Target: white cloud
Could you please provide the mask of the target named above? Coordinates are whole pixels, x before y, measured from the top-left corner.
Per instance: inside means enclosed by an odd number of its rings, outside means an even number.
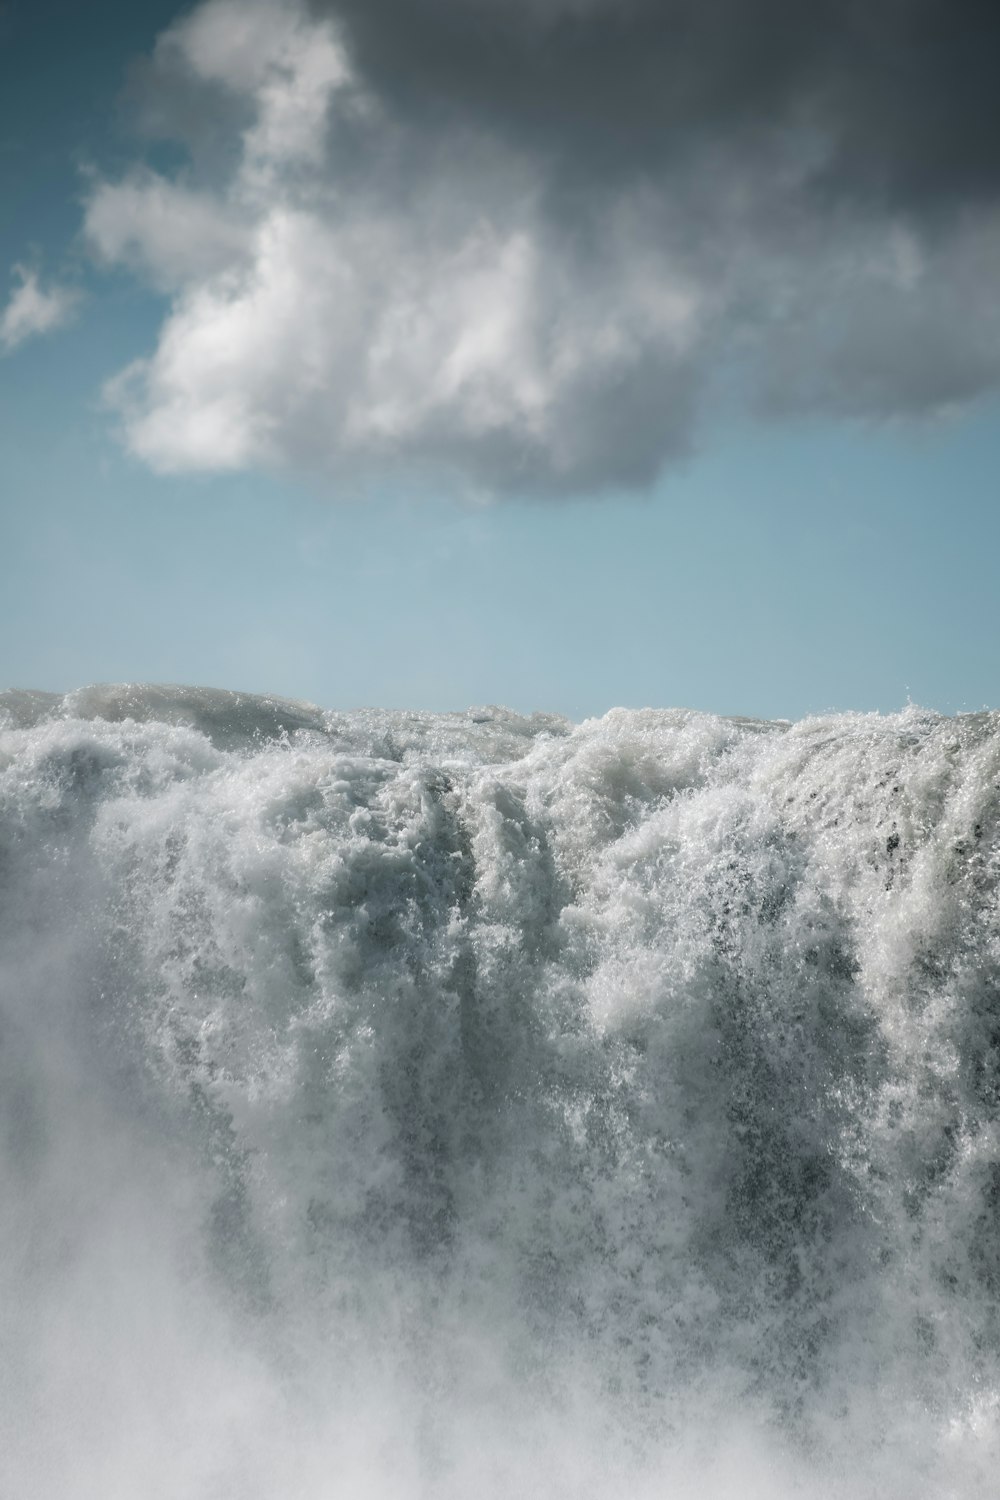
[[[21,265],[15,265],[12,273],[18,282],[0,316],[0,347],[10,352],[31,337],[49,332],[65,324],[72,315],[78,296],[74,290],[64,287],[42,288],[36,271]]]
[[[697,315],[697,297],[679,285],[670,300],[662,283],[585,287],[582,277],[558,286],[536,232],[476,224],[455,244],[414,243],[403,220],[368,218],[339,222],[281,205],[261,208],[249,252],[212,276],[188,276],[176,297],[154,354],[112,385],[110,395],[125,415],[127,440],[135,453],[158,470],[226,470],[267,462],[303,462],[419,455],[446,459],[454,449],[467,450],[467,465],[476,468],[476,445],[526,445],[541,454],[552,473],[572,475],[589,442],[588,432],[575,433],[578,404],[629,368],[656,323],[663,357],[681,359]],[[176,275],[185,263],[186,252],[173,263]]]
[[[720,370],[752,368],[758,403],[778,412],[809,406],[853,414],[923,411],[971,396],[1000,379],[996,306],[995,227],[982,216],[926,233],[900,215],[803,209],[803,173],[821,168],[824,152],[776,129],[750,146],[717,147],[629,174],[559,175],[558,150],[494,129],[487,108],[452,129],[433,107],[404,119],[382,80],[361,75],[334,22],[299,0],[207,0],[161,36],[153,60],[162,118],[178,117],[201,89],[204,106],[192,114],[215,139],[199,152],[196,131],[180,129],[194,149],[189,168],[166,175],[144,169],[93,186],[86,210],[85,234],[100,261],[129,267],[171,299],[154,349],[108,383],[130,451],[161,472],[232,470],[263,464],[320,467],[432,464],[485,489],[575,489],[644,482],[688,447],[702,392]],[[550,0],[550,8],[584,17],[606,0]]]
[[[163,61],[176,54],[198,78],[254,98],[257,119],[244,136],[243,175],[256,181],[271,169],[300,162],[316,164],[322,158],[322,135],[332,94],[351,79],[347,60],[330,22],[313,22],[297,3],[279,3],[275,0],[209,0],[162,35],[156,50]]]
[[[162,38],[157,53],[248,99],[253,115],[228,178],[207,189],[145,171],[95,188],[88,203],[85,231],[100,258],[132,266],[174,296],[155,351],[109,383],[108,396],[123,416],[126,441],[135,454],[160,471],[227,470],[263,463],[333,463],[415,458],[456,464],[478,481],[493,482],[501,469],[558,484],[580,479],[606,416],[601,393],[626,381],[650,352],[669,369],[684,367],[698,331],[703,296],[693,280],[644,248],[639,256],[609,224],[601,262],[575,266],[556,250],[535,202],[535,180],[526,165],[478,141],[425,165],[419,193],[337,192],[336,150],[325,135],[338,96],[374,155],[392,149],[391,128],[375,110],[360,114],[347,63],[328,22],[313,22],[295,6],[210,0]],[[515,189],[497,205],[491,198],[497,180]]]
[[[126,264],[147,277],[158,289],[172,291],[240,264],[250,250],[250,225],[238,210],[209,193],[196,191],[149,171],[140,171],[117,183],[101,182],[92,193],[87,210],[86,229],[93,251],[104,262]]]

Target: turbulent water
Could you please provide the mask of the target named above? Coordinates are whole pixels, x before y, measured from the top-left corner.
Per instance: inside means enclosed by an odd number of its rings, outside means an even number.
[[[994,1497],[1000,1447],[1000,715],[844,715],[785,725],[675,712],[615,712],[583,724],[492,709],[452,715],[321,712],[307,705],[200,690],[143,687],[0,696],[0,1493],[26,1500],[445,1500],[580,1497]]]

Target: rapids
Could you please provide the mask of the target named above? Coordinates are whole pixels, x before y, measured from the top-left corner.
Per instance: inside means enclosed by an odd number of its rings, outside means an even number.
[[[0,1493],[32,1500],[411,1500],[797,1496],[988,1499],[1000,1458],[1000,715],[837,715],[790,724],[723,719],[687,711],[617,711],[582,724],[489,708],[461,713],[324,712],[305,704],[198,689],[99,686],[63,696],[11,691],[0,703]]]

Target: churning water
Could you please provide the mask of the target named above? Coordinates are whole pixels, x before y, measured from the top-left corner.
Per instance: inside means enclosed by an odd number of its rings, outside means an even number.
[[[20,1500],[464,1500],[468,1497],[984,1497],[995,1496],[1000,1449],[1000,716],[835,716],[789,726],[676,712],[616,712],[581,725],[490,709],[463,714],[327,713],[278,700],[178,689],[103,689],[57,697],[12,692],[0,702],[0,1493]]]

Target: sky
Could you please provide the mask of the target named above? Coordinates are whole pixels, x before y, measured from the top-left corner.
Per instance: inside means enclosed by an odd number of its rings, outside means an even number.
[[[1000,48],[1000,11],[978,0],[464,0],[204,0],[197,4],[6,0],[0,7],[0,685],[64,691],[93,681],[173,681],[277,693],[336,707],[458,708],[491,702],[586,717],[621,703],[789,718],[826,710],[899,708],[909,700],[948,713],[997,705],[1000,650],[1000,100],[991,68]]]

